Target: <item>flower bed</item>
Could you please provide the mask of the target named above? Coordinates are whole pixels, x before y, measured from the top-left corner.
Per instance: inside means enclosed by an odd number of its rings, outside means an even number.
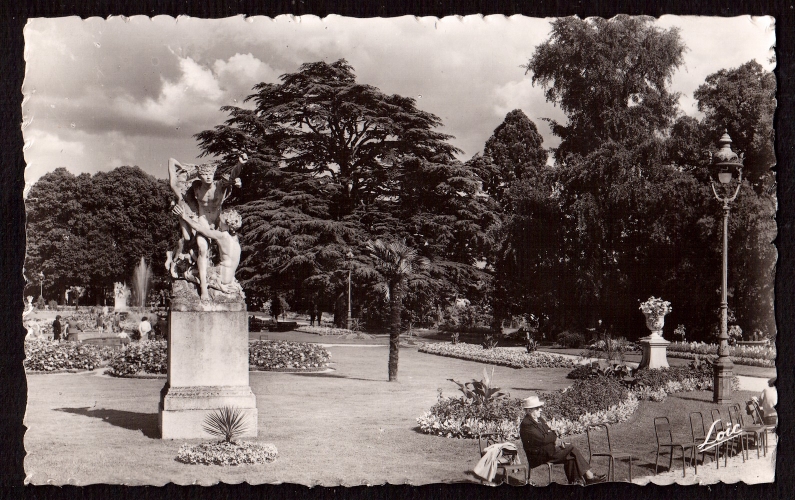
[[[450,343],[428,343],[417,349],[421,352],[462,359],[482,362],[490,364],[515,368],[537,368],[541,367],[552,368],[567,368],[576,366],[574,361],[562,356],[540,352],[528,353],[522,350],[507,348],[501,348],[485,349],[480,345],[461,343],[454,344]]]
[[[107,373],[112,376],[123,377],[160,374],[167,374],[167,342],[160,340],[156,341],[152,341],[147,341],[133,342],[124,346],[118,354],[111,360]]]
[[[773,362],[771,364],[755,365],[753,366],[775,366],[775,361],[777,353],[775,346],[752,346],[736,345],[734,346],[729,346],[729,354],[733,359],[744,360],[754,359]],[[678,357],[692,359],[697,355],[703,356],[708,355],[717,355],[718,349],[718,344],[708,344],[701,342],[673,342],[667,346],[668,355],[672,357]]]
[[[23,363],[24,369],[34,372],[74,371],[81,370],[92,370],[100,365],[102,361],[103,350],[94,346],[81,344],[77,342],[61,342],[44,339],[25,339],[25,353],[26,357]]]
[[[345,335],[356,334],[357,332],[348,329],[332,327],[314,326],[299,326],[296,330],[301,332],[320,335],[323,336],[340,336]]]
[[[540,395],[545,404],[544,413],[550,427],[557,432],[559,437],[585,432],[587,426],[597,423],[616,423],[626,421],[635,411],[639,404],[637,396],[612,379],[599,380],[579,380],[571,388]],[[519,438],[519,426],[523,417],[522,400],[515,398],[502,398],[483,404],[475,404],[464,398],[440,398],[432,408],[416,419],[422,432],[451,438],[477,438],[481,432],[496,432],[501,439],[510,440]]]
[[[260,371],[313,371],[325,369],[331,356],[324,348],[315,344],[280,341],[251,341],[249,345],[249,369]],[[142,341],[129,343],[111,360],[107,374],[120,377],[142,377],[167,373],[167,341]]]
[[[186,444],[180,447],[177,457],[177,461],[188,464],[221,465],[226,466],[231,465],[252,464],[273,462],[278,454],[275,445],[245,442],[227,442],[223,441],[213,443],[204,443],[196,445],[190,445]]]
[[[609,344],[606,344],[605,340],[599,340],[587,346],[589,349],[597,351],[605,351],[608,346],[612,352],[638,352],[642,351],[642,347],[638,344],[634,342],[630,342],[623,339],[608,339]]]
[[[713,367],[708,363],[704,363],[697,366],[685,366],[648,370],[641,370],[634,372],[634,379],[631,383],[633,393],[641,400],[663,401],[669,394],[699,390],[713,390]],[[616,380],[594,373],[590,366],[579,366],[570,372],[566,377],[578,380]],[[734,390],[739,390],[739,377],[733,376],[732,383]]]
[[[252,369],[274,371],[307,371],[324,369],[331,357],[330,353],[325,349],[317,344],[282,341],[251,341],[249,345],[249,363]]]
[[[734,364],[762,367],[775,367],[775,359],[766,359],[751,357],[744,357],[730,356],[730,358]],[[709,355],[698,354],[687,352],[677,352],[675,351],[667,353],[668,357],[684,359],[691,359],[702,358]]]

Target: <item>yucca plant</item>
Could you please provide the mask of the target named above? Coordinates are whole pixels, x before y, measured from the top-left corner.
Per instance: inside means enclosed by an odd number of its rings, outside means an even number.
[[[221,437],[228,443],[233,441],[247,431],[247,426],[245,422],[245,417],[239,408],[226,406],[208,415],[205,419],[203,429],[208,433],[215,436]]]

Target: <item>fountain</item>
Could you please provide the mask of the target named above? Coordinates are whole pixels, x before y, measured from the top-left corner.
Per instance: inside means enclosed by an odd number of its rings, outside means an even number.
[[[137,267],[135,268],[132,279],[133,291],[133,305],[138,307],[142,310],[146,307],[146,299],[152,275],[151,267],[147,265],[143,256],[141,259]]]

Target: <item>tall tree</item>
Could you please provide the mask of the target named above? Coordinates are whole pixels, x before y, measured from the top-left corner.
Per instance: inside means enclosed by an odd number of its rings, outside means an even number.
[[[417,251],[401,242],[395,242],[385,243],[380,240],[367,241],[367,248],[373,260],[378,279],[379,289],[390,304],[390,334],[388,376],[390,382],[397,381],[398,369],[399,347],[401,328],[401,316],[403,305],[403,299],[407,282],[419,272],[423,271],[429,264],[427,259],[418,255]]]
[[[708,76],[703,84],[696,89],[694,96],[698,102],[698,109],[705,113],[704,128],[709,131],[708,140],[714,145],[726,129],[732,139],[735,149],[745,153],[744,174],[758,192],[771,188],[774,178],[771,169],[775,163],[773,120],[776,103],[775,97],[776,83],[774,74],[767,71],[757,62],[752,60],[736,68],[721,70]]]
[[[204,152],[212,154],[228,154],[230,145],[240,141],[239,131],[253,124],[258,128],[255,143],[257,149],[270,148],[279,154],[286,170],[328,177],[334,183],[342,187],[345,195],[351,198],[351,208],[361,201],[369,203],[381,196],[393,194],[387,181],[389,170],[409,156],[440,161],[451,159],[458,149],[446,142],[450,136],[434,131],[442,123],[437,116],[417,109],[414,99],[383,93],[373,86],[357,83],[353,68],[342,58],[330,64],[322,61],[302,64],[298,72],[281,75],[282,84],[260,83],[254,87],[255,93],[246,98],[255,104],[254,111],[230,106],[221,109],[231,115],[226,124],[196,135]]]
[[[503,210],[508,210],[505,193],[515,181],[534,174],[546,164],[547,153],[542,146],[543,139],[534,124],[521,109],[515,109],[507,114],[504,120],[495,130],[485,145],[482,157],[475,157],[469,162],[483,180],[483,190],[491,196]]]
[[[641,141],[649,134],[666,129],[675,116],[679,94],[669,92],[667,87],[676,68],[682,64],[685,47],[676,28],[665,30],[654,27],[650,17],[620,15],[609,20],[598,18],[581,19],[574,17],[553,20],[550,38],[538,46],[525,68],[532,76],[532,83],[544,86],[546,99],[560,106],[567,116],[568,124],[561,124],[549,119],[553,133],[563,140],[555,152],[557,159],[563,161],[571,153],[586,155],[607,141],[632,142],[637,139]]]

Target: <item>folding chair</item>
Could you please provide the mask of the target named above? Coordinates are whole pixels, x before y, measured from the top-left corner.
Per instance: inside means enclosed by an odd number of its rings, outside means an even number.
[[[628,453],[620,452],[612,450],[609,428],[607,424],[598,424],[589,426],[586,430],[589,454],[589,462],[595,457],[609,457],[608,474],[608,481],[615,481],[615,459],[619,460],[628,459],[629,463],[629,482],[632,483],[632,456]],[[596,431],[600,428],[604,428],[606,437],[607,451],[594,452],[592,448],[592,440],[591,435],[592,429],[596,435]]]
[[[658,464],[660,455],[664,448],[669,448],[669,462],[668,471],[672,470],[673,458],[675,449],[679,448],[682,453],[683,477],[686,477],[685,450],[690,450],[691,458],[691,462],[694,466],[697,475],[697,462],[695,459],[696,444],[691,442],[674,441],[672,429],[668,417],[654,417],[655,438],[657,443],[657,449],[655,463],[655,476],[658,472]]]
[[[523,484],[527,485],[529,478],[529,473],[527,464],[517,463],[518,454],[518,450],[507,450],[503,449],[502,456],[507,462],[497,464],[497,473],[496,477],[502,476],[504,482],[508,482],[508,476],[521,471],[523,479]],[[495,433],[483,433],[478,436],[479,451],[481,458],[485,453],[485,449],[494,444],[500,443]]]

